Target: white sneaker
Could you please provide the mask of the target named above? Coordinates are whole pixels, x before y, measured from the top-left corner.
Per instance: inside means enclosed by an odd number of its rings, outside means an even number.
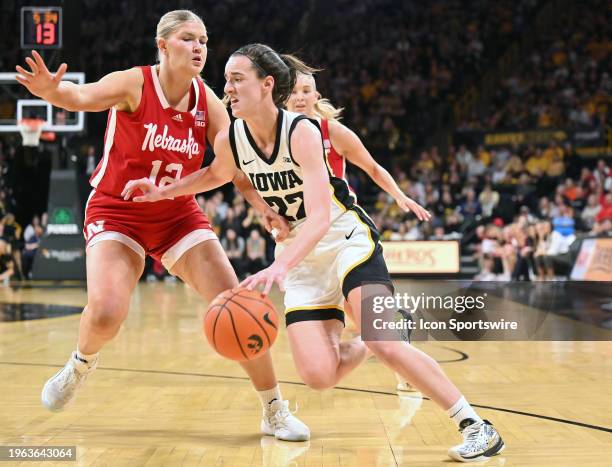
[[[421,407],[423,403],[423,399],[421,393],[415,393],[411,394],[399,393],[399,409],[396,413],[396,420],[398,425],[402,429],[409,425],[414,417]]]
[[[474,462],[483,461],[502,452],[505,446],[503,441],[498,433],[488,420],[484,420],[480,422],[475,422],[470,419],[466,419],[461,423],[466,425],[460,430],[464,439],[463,443],[449,449],[448,454],[452,459],[461,462]]]
[[[46,382],[43,388],[41,396],[42,404],[48,409],[52,411],[59,411],[63,409],[74,399],[77,389],[84,383],[88,376],[96,367],[98,363],[98,357],[92,362],[85,362],[76,358],[76,352],[73,352],[70,358],[64,367]]]
[[[261,430],[265,435],[275,436],[276,439],[287,441],[305,441],[310,439],[310,432],[307,426],[291,413],[288,406],[288,401],[280,401],[276,400],[270,404],[269,408],[264,410],[261,426]]]

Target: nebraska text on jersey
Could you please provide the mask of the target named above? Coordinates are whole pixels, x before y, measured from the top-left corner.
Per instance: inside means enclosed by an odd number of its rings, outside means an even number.
[[[188,139],[183,139],[175,138],[168,134],[168,126],[164,125],[163,133],[159,134],[157,133],[158,125],[153,123],[148,123],[143,125],[147,130],[142,146],[142,151],[146,151],[147,149],[152,152],[157,148],[188,154],[190,160],[195,155],[199,154],[199,147],[194,138],[193,137],[193,133],[191,128],[188,129]]]

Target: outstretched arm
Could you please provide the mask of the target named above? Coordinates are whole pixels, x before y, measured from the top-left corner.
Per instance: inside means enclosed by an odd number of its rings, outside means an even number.
[[[51,73],[38,52],[33,51],[32,56],[25,59],[31,70],[29,71],[20,66],[16,66],[17,73],[16,80],[23,85],[33,94],[56,106],[71,111],[103,111],[117,105],[121,110],[134,111],[140,102],[142,84],[144,79],[140,70],[136,68],[111,73],[103,77],[97,82],[78,85],[74,83],[61,80],[67,69],[67,65],[63,62],[55,73]]]
[[[233,180],[237,171],[231,152],[227,129],[219,133],[215,141],[214,149],[216,156],[210,166],[199,170],[173,183],[160,187],[156,186],[149,178],[128,181],[122,192],[123,199],[128,200],[139,190],[143,195],[133,197],[134,202],[153,202],[165,199],[171,199],[178,196],[191,195],[212,190],[221,186]]]
[[[148,177],[127,182],[121,194],[126,201],[133,197],[134,202],[154,202],[179,196],[195,194],[212,190],[232,181],[243,194],[245,198],[262,216],[264,227],[275,236],[276,241],[283,241],[288,235],[290,231],[289,223],[267,205],[255,190],[244,174],[236,168],[229,143],[228,130],[218,132],[215,142],[215,158],[210,166],[199,170],[173,183],[160,187],[156,186]],[[133,195],[139,192],[143,193],[137,197]]]
[[[427,221],[431,219],[431,214],[417,203],[403,193],[395,181],[386,169],[376,162],[359,138],[355,133],[342,124],[335,122],[330,122],[330,136],[332,143],[348,161],[356,165],[366,172],[371,179],[381,188],[395,199],[396,203],[405,211],[412,211],[420,221]]]

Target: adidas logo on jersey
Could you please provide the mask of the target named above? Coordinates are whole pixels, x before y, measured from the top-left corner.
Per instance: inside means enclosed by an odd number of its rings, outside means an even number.
[[[183,122],[182,116],[181,114],[177,114],[172,117],[172,120],[174,120],[178,122]]]

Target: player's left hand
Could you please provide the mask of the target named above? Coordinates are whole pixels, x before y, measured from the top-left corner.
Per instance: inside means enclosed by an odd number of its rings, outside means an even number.
[[[413,212],[420,221],[427,221],[431,220],[432,215],[424,208],[416,202],[407,196],[402,193],[402,196],[397,198],[396,202],[401,209],[406,212]]]
[[[140,179],[132,180],[127,182],[121,194],[121,195],[127,202],[136,193],[140,191],[143,195],[133,197],[133,202],[156,202],[165,199],[160,190],[151,180],[145,177]]]
[[[286,266],[276,261],[268,267],[251,276],[250,276],[240,283],[240,287],[245,287],[250,290],[252,290],[258,285],[262,283],[264,284],[263,295],[268,295],[274,283],[277,283],[281,292],[285,292],[284,282],[287,272]]]
[[[277,213],[273,210],[269,208],[262,216],[263,225],[268,232],[272,234],[275,241],[277,242],[281,242],[285,240],[289,234],[291,229],[290,223],[282,216]]]

